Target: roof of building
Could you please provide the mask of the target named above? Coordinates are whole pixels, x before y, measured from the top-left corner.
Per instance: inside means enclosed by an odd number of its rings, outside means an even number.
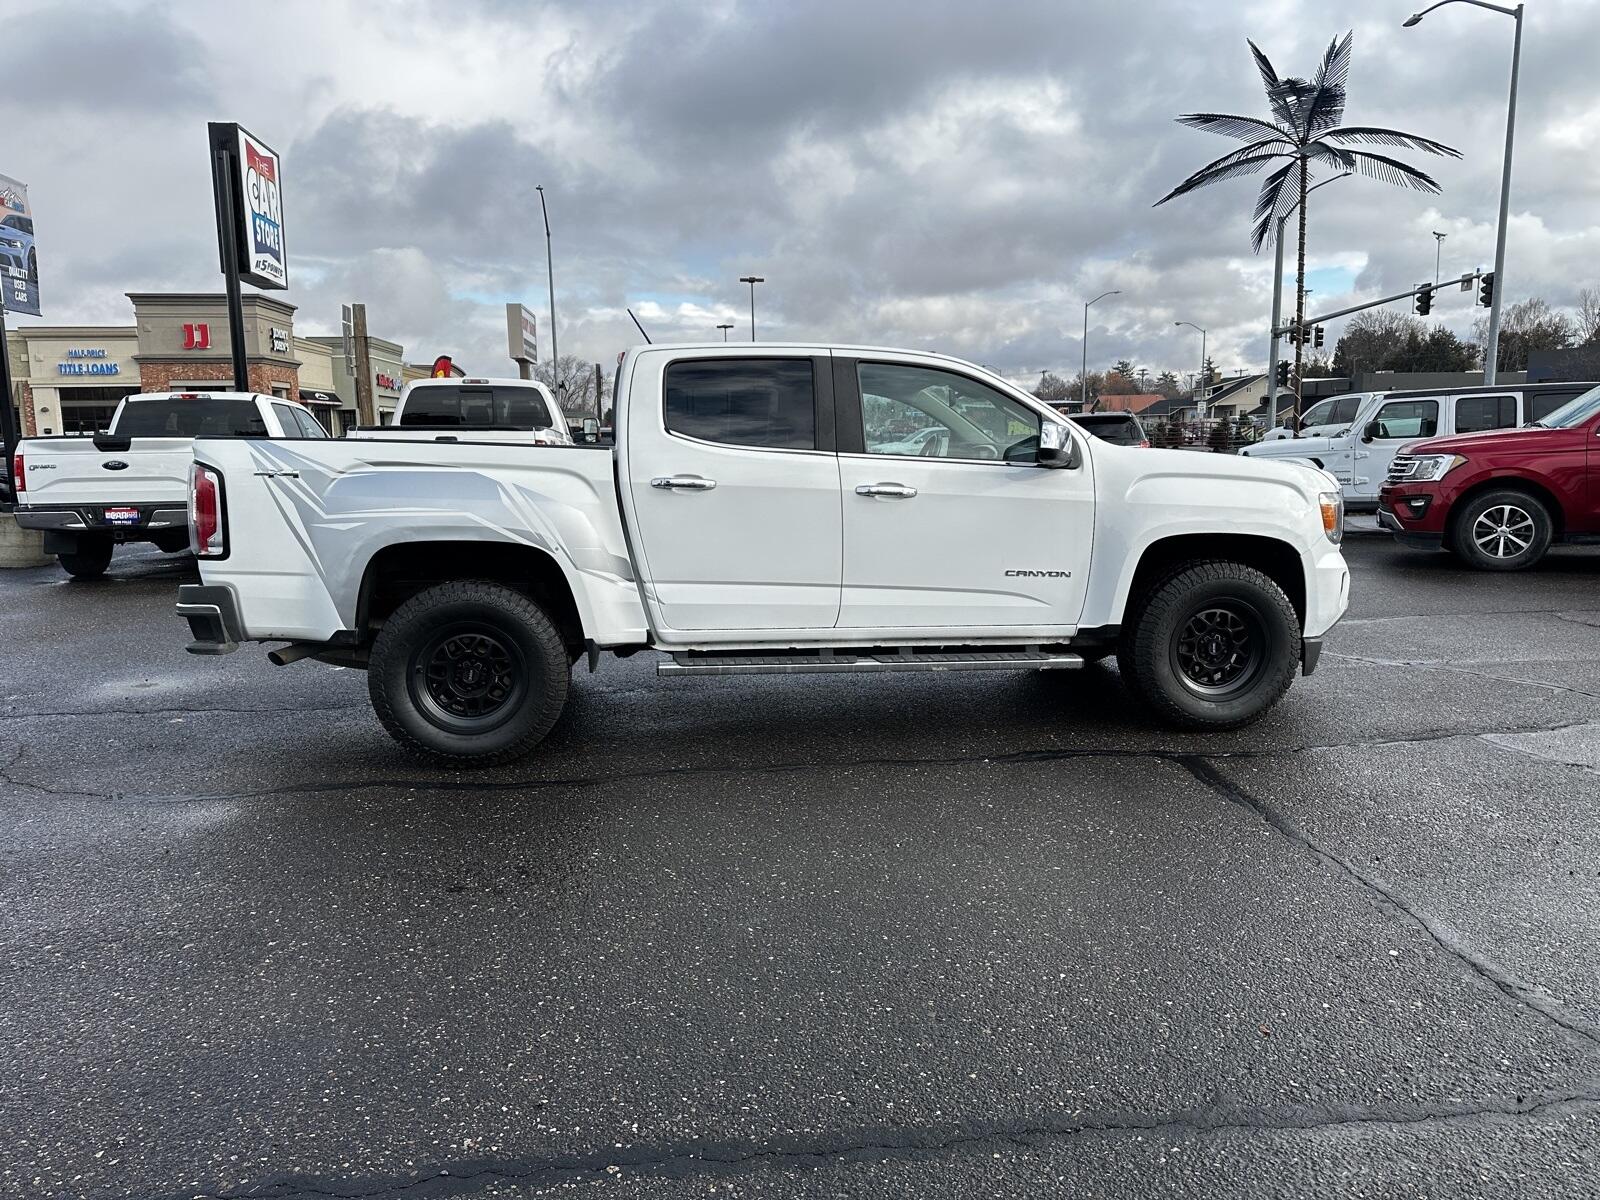
[[[1103,412],[1129,412],[1140,414],[1166,398],[1159,393],[1137,393],[1135,394],[1103,394],[1098,397],[1096,411]]]

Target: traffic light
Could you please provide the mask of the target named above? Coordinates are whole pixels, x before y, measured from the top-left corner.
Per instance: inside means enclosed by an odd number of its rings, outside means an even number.
[[[1281,388],[1288,386],[1290,374],[1290,364],[1286,361],[1277,363],[1276,372],[1276,385]]]
[[[1481,276],[1478,302],[1481,306],[1490,307],[1493,299],[1495,275],[1492,271]]]
[[[1432,285],[1423,285],[1415,294],[1415,313],[1420,316],[1426,316],[1430,313],[1433,294]]]
[[[1324,327],[1319,325],[1314,328],[1314,348],[1319,349],[1323,348],[1324,344]]]

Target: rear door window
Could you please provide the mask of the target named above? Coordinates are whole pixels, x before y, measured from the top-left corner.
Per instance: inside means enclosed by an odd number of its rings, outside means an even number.
[[[664,425],[670,432],[710,442],[773,449],[816,449],[816,407],[812,361],[808,358],[689,360],[668,364],[664,382]]]
[[[1517,399],[1510,395],[1471,395],[1458,397],[1455,401],[1456,411],[1455,432],[1467,433],[1515,427],[1517,423]]]
[[[266,436],[266,424],[253,399],[197,397],[130,402],[125,405],[113,433],[121,437]]]
[[[400,421],[401,426],[431,426],[530,430],[551,428],[551,414],[541,394],[532,388],[440,385],[417,387],[407,396]]]
[[[327,432],[310,412],[302,409],[292,408],[291,411],[301,436],[308,438],[327,438]]]
[[[1435,399],[1422,400],[1400,400],[1387,402],[1378,411],[1375,418],[1378,427],[1377,434],[1378,438],[1409,438],[1430,437],[1436,435],[1438,426],[1438,403]]]

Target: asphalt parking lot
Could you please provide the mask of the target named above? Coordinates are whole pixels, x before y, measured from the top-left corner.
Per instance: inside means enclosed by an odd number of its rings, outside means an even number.
[[[125,550],[104,582],[72,584],[54,567],[4,573],[0,748],[6,799],[0,856],[0,1195],[23,1197],[697,1195],[1596,1195],[1600,1184],[1600,552],[1557,551],[1532,575],[1486,576],[1355,534],[1353,612],[1330,637],[1320,670],[1255,728],[1202,739],[1141,725],[1108,666],[1071,675],[660,680],[645,655],[576,677],[575,699],[543,753],[512,768],[452,774],[403,759],[369,712],[363,675],[310,662],[274,669],[256,647],[222,659],[189,658],[171,602],[192,561]]]

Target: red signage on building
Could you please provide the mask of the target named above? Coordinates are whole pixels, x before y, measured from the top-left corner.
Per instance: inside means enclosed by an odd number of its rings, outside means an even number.
[[[382,373],[376,373],[376,382],[379,388],[393,391],[397,391],[401,390],[401,381],[393,376]]]
[[[210,347],[209,325],[205,323],[191,324],[187,323],[183,325],[184,335],[184,343],[183,348],[187,350],[206,350]]]

